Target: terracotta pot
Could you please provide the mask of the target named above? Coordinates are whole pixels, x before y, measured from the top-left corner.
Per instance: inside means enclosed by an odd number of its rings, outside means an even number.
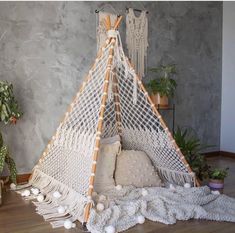
[[[159,105],[161,107],[168,107],[169,105],[168,97],[167,96],[163,96],[161,97],[159,93],[155,94],[151,94],[150,97],[154,104],[157,106]]]
[[[214,179],[210,179],[209,182],[208,186],[209,186],[211,190],[218,191],[221,193],[223,193],[224,184],[224,180]]]

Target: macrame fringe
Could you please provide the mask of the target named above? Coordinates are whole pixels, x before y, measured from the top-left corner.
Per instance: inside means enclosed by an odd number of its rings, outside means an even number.
[[[195,186],[196,180],[195,174],[193,173],[186,173],[177,171],[173,170],[175,171],[166,168],[160,167],[156,167],[159,176],[162,180],[163,181],[168,182],[172,182],[173,184],[177,184],[182,186],[186,183],[188,183],[192,185],[190,186]]]
[[[36,207],[36,212],[44,218],[45,220],[50,222],[53,228],[55,228],[63,226],[66,219],[70,219],[73,222],[77,220],[81,222],[83,221],[83,216],[84,208],[87,202],[87,198],[48,175],[37,169],[35,169],[32,178],[26,187],[30,187],[30,186],[38,188],[45,198],[43,202],[39,202],[33,201],[33,202]],[[67,207],[65,213],[61,214],[57,210],[59,206]],[[57,199],[53,197],[53,192],[57,191],[61,193],[61,197]],[[32,195],[25,199],[36,199],[37,195]],[[19,191],[20,193],[24,190],[20,190],[22,191]]]
[[[132,8],[129,8],[129,12],[126,17],[126,40],[128,51],[128,53],[132,63],[134,66],[137,73],[140,77],[141,79],[145,74],[145,67],[147,63],[147,58],[148,36],[148,20],[146,15],[146,11],[142,11],[139,17],[136,17]]]

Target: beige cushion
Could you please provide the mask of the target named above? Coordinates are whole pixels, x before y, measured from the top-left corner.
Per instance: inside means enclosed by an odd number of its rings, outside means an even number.
[[[141,151],[127,150],[123,150],[118,156],[117,158],[115,176],[116,185],[133,185],[137,187],[160,186],[161,186],[161,181],[152,164],[149,158],[146,153]]]
[[[96,172],[95,176],[94,191],[98,192],[103,192],[109,189],[110,189],[114,188],[115,184],[114,179],[114,174],[116,159],[116,157],[119,151],[121,146],[119,137],[113,137],[111,138],[102,139],[101,141],[101,145],[98,157]]]

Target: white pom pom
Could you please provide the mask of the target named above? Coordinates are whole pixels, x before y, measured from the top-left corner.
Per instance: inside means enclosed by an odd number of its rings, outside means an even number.
[[[37,201],[39,202],[43,202],[44,198],[45,197],[41,194],[40,193],[37,197]]]
[[[92,197],[93,197],[97,196],[97,192],[92,192]]]
[[[119,191],[123,188],[122,187],[121,185],[118,185],[114,188],[117,188],[115,189]]]
[[[115,228],[112,226],[107,226],[109,227],[105,227],[105,231],[108,233],[115,233]]]
[[[217,190],[213,190],[212,189],[211,194],[217,195],[220,195],[220,192]]]
[[[148,195],[148,191],[146,189],[142,189],[142,194],[143,196],[147,196]]]
[[[65,213],[65,208],[63,206],[59,206],[57,209],[58,213],[63,214]]]
[[[53,193],[53,197],[57,199],[61,197],[62,196],[60,192],[56,191]]]
[[[67,229],[71,229],[73,224],[71,221],[72,220],[65,220],[64,225],[65,228]]]
[[[76,224],[74,223],[72,223],[72,228],[76,228]]]
[[[16,188],[16,184],[12,183],[10,185],[10,189],[13,190],[17,189]]]
[[[24,190],[24,192],[20,195],[26,197],[30,196],[30,191],[28,190]]]
[[[174,185],[172,184],[170,184],[169,189],[171,190],[175,190],[176,189]]]
[[[143,224],[145,221],[145,220],[144,216],[140,215],[137,217],[137,220],[139,224]]]
[[[34,195],[38,195],[39,193],[39,189],[35,188],[36,189],[31,189],[31,191]]]
[[[99,202],[105,201],[106,200],[106,196],[102,195],[100,195],[99,198]]]
[[[191,185],[189,183],[185,183],[184,186],[186,188],[191,188]]]
[[[96,209],[99,211],[103,211],[104,209],[104,204],[103,203],[99,203],[96,205]]]

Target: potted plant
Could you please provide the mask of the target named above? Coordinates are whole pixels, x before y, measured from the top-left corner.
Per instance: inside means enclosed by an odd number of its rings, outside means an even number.
[[[218,192],[223,193],[224,183],[224,179],[227,177],[229,168],[222,169],[218,168],[213,168],[215,169],[209,169],[209,182],[208,186],[209,186],[211,190],[220,191]]]
[[[181,150],[190,166],[195,173],[199,180],[202,181],[207,178],[208,178],[208,173],[209,167],[206,161],[205,157],[202,152],[205,149],[212,146],[206,145],[202,145],[200,141],[192,129],[188,128],[183,129],[178,127],[176,131],[174,133],[174,138],[177,144]]]
[[[22,113],[19,109],[17,102],[14,97],[13,92],[13,85],[5,81],[0,81],[0,121],[4,122],[6,124],[11,123],[16,124],[17,120],[21,117]],[[1,132],[0,133],[0,175],[1,177],[4,167],[6,163],[10,174],[10,178],[12,182],[16,184],[16,174],[17,174],[15,162],[14,161],[10,155],[8,147],[4,144],[3,138]],[[3,183],[2,180],[1,183]]]
[[[173,63],[173,65],[161,65],[160,67],[152,68],[148,69],[158,75],[154,79],[150,80],[146,85],[146,86],[150,94],[150,96],[154,104],[163,107],[167,107],[169,102],[168,99],[169,97],[173,97],[177,85],[175,80],[170,77],[175,74],[176,74],[176,67]]]

